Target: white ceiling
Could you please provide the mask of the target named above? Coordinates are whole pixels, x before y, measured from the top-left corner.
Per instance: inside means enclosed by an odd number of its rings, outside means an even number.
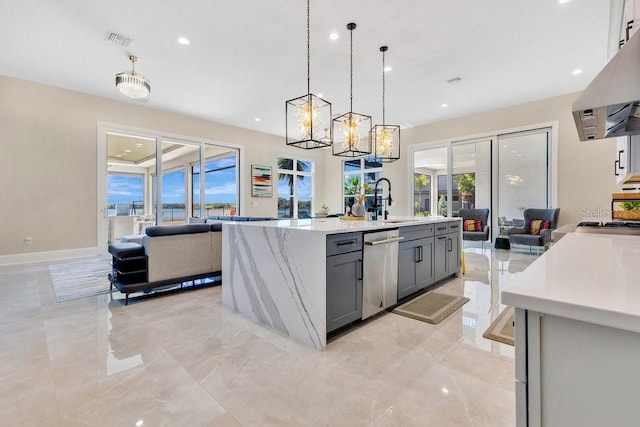
[[[152,93],[147,106],[284,136],[284,101],[306,94],[306,2],[302,0],[157,0],[153,1],[97,0],[3,0],[0,4],[0,74],[136,104],[115,89],[115,73],[130,69],[129,53],[140,57],[135,70],[151,79]],[[387,62],[394,69],[387,74],[387,122],[408,127],[488,110],[584,89],[607,61],[609,2],[604,0],[574,0],[562,5],[556,0],[397,0],[313,0],[311,4],[311,92],[320,93],[333,104],[333,115],[349,111],[349,37],[346,24],[354,21],[354,112],[372,115],[374,123],[381,122],[381,45],[388,45]],[[128,50],[108,43],[104,38],[111,30],[134,39]],[[464,83],[453,86],[444,81],[459,75]],[[184,47],[175,41],[180,35],[188,38],[192,44]],[[341,37],[335,41],[328,40],[334,30]],[[580,76],[571,75],[576,67],[585,70]]]

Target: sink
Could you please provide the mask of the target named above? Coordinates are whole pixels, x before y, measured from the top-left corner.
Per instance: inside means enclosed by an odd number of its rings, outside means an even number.
[[[416,222],[419,220],[413,219],[397,219],[395,220],[384,220],[381,222],[388,224],[396,224],[407,223]]]

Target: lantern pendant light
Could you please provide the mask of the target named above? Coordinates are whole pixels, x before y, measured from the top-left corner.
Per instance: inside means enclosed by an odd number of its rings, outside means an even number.
[[[311,149],[328,147],[332,145],[333,135],[327,137],[325,130],[327,129],[332,117],[332,108],[330,103],[323,99],[312,94],[310,90],[310,0],[307,0],[307,94],[297,98],[286,101],[285,107],[286,123],[286,144],[303,149]]]
[[[370,134],[371,126],[371,117],[369,116],[353,112],[353,31],[356,27],[356,23],[348,23],[347,28],[350,32],[350,111],[338,117],[333,120],[333,134],[335,139],[333,146],[333,155],[345,157],[358,157],[371,154],[371,138]]]
[[[389,50],[387,46],[381,46],[379,50],[382,52],[382,125],[375,125],[371,132],[372,144],[374,148],[374,157],[377,161],[389,163],[400,159],[400,125],[387,125],[385,115],[385,52]]]

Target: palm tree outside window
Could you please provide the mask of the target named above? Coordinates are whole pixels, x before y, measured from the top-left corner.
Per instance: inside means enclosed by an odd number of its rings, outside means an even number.
[[[278,159],[278,218],[310,218],[313,212],[313,185],[314,165],[312,161],[295,158],[288,158],[282,157]]]
[[[373,159],[362,158],[343,160],[343,200],[344,212],[347,212],[346,207],[350,209],[359,194],[365,195],[365,211],[373,210],[374,202],[374,186],[376,181],[382,177],[382,163]],[[382,203],[380,192],[378,203]]]

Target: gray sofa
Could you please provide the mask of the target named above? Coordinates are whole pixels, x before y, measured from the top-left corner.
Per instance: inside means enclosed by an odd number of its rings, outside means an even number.
[[[221,276],[222,232],[221,224],[190,224],[166,226],[153,226],[146,229],[141,244],[133,243],[123,243],[108,245],[113,258],[113,270],[109,275],[111,287],[115,286],[119,291],[125,294],[125,305],[128,304],[129,294],[134,292],[145,291],[172,284],[180,284],[198,279]]]
[[[560,208],[550,209],[530,208],[524,210],[524,226],[520,228],[511,228],[509,231],[510,244],[520,244],[538,248],[544,247],[551,242],[551,234],[553,230],[557,228]],[[550,225],[548,229],[540,230],[540,235],[535,235],[531,234],[531,220],[550,220]]]

